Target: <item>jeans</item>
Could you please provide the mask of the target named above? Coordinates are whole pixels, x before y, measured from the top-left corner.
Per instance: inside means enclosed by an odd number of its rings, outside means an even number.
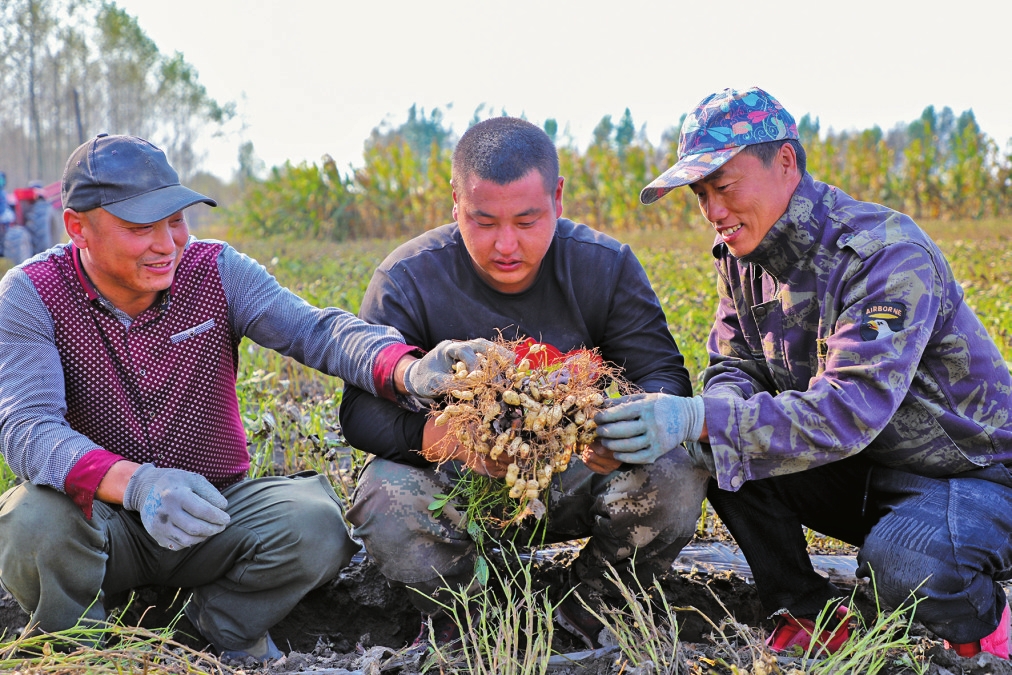
[[[247,649],[290,612],[306,593],[336,576],[358,548],[348,537],[339,500],[325,476],[271,477],[243,481],[223,490],[231,520],[224,531],[182,551],[162,548],[148,535],[137,513],[96,501],[92,518],[88,520],[66,495],[49,488],[23,483],[0,496],[0,580],[31,618],[30,630],[52,632],[80,625],[97,625],[105,619],[104,597],[146,585],[192,588],[192,596],[185,613],[204,636],[218,649]]]
[[[748,482],[737,492],[721,491],[713,482],[707,496],[742,550],[750,566],[764,608],[772,614],[785,610],[797,616],[811,616],[821,610],[828,601],[844,594],[812,568],[803,531],[804,526],[859,547],[857,576],[874,578],[876,591],[885,604],[895,607],[911,600],[911,594],[920,599],[915,618],[939,636],[956,644],[977,641],[995,631],[1007,599],[999,581],[1012,579],[1012,476],[1006,467],[999,465],[946,478],[931,478],[873,464],[860,455],[802,472]]]

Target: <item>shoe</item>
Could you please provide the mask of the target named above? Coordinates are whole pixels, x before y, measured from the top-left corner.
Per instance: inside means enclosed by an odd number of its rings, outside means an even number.
[[[265,663],[279,659],[284,656],[274,643],[269,633],[265,633],[258,641],[248,648],[240,650],[219,650],[219,660],[224,662],[235,661],[244,663],[251,659],[261,663]]]
[[[965,658],[973,656],[983,651],[1008,660],[1012,651],[1012,617],[1009,605],[1006,601],[999,624],[994,632],[978,641],[970,643],[954,643],[944,642],[944,646],[949,649],[953,649],[958,655]]]
[[[815,630],[815,621],[802,618],[796,618],[788,614],[781,614],[778,623],[766,642],[769,649],[776,653],[787,651],[794,651],[797,647],[806,654],[809,650]],[[849,637],[849,628],[847,618],[850,610],[845,606],[841,605],[833,612],[837,626],[832,630],[824,628],[816,640],[818,646],[816,653],[832,654],[839,650]]]
[[[580,598],[574,590],[565,597],[555,609],[554,616],[557,623],[568,632],[577,637],[590,649],[600,649],[615,641],[607,639],[612,636],[603,623],[598,620],[581,602]]]
[[[461,641],[460,628],[451,616],[441,611],[435,614],[427,615],[423,614],[420,632],[410,646],[412,648],[427,647],[430,643],[430,624],[431,626],[431,635],[437,646],[450,646]]]

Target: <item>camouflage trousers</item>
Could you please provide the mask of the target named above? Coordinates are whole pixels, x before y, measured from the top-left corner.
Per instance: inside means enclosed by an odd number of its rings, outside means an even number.
[[[617,595],[614,586],[603,577],[609,562],[628,584],[634,574],[646,588],[655,576],[667,572],[683,546],[693,537],[709,477],[707,472],[691,467],[685,452],[672,452],[649,465],[627,465],[607,475],[595,474],[575,459],[566,471],[555,475],[550,489],[544,542],[553,543],[590,537],[572,566],[573,583],[582,583],[606,597]],[[363,471],[347,518],[381,571],[391,582],[413,587],[412,601],[424,613],[434,613],[439,606],[434,602],[443,588],[468,587],[473,581],[476,545],[461,525],[463,505],[448,504],[437,517],[427,508],[437,494],[449,494],[459,479],[461,467],[454,463],[422,468],[373,457]],[[512,541],[527,541],[520,535]]]

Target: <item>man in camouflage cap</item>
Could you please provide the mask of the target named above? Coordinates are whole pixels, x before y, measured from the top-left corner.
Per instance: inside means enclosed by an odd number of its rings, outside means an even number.
[[[809,175],[793,117],[768,93],[756,88],[741,92],[728,89],[705,98],[683,124],[677,163],[641,191],[647,205],[678,186],[689,185],[717,236],[713,247],[720,304],[708,342],[710,360],[701,397],[680,398],[657,394],[629,398],[596,417],[604,446],[629,462],[646,461],[669,452],[686,452],[714,477],[707,496],[741,547],[751,567],[763,604],[779,621],[768,643],[775,650],[809,646],[819,610],[832,610],[817,642],[829,652],[839,648],[848,635],[839,589],[812,569],[802,525],[860,547],[858,576],[873,576],[881,598],[895,607],[917,596],[916,618],[965,656],[984,650],[1008,659],[1010,644],[1010,608],[999,581],[1012,578],[1012,383],[1005,360],[970,307],[939,248],[909,217],[874,203],[860,202]]]

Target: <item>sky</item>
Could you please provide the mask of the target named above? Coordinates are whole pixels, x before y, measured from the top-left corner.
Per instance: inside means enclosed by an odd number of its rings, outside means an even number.
[[[220,138],[203,138],[204,168],[228,180],[236,169],[239,143],[250,141],[266,166],[318,162],[328,153],[342,169],[361,166],[364,140],[383,121],[397,127],[414,103],[427,112],[439,107],[458,136],[479,108],[525,117],[538,125],[552,117],[577,147],[585,148],[597,123],[607,114],[617,121],[627,107],[652,144],[705,96],[728,87],[760,86],[775,97],[799,120],[806,113],[819,118],[822,130],[861,130],[877,125],[884,130],[916,120],[928,105],[960,112],[972,109],[982,130],[1004,149],[1012,135],[1012,3],[989,0],[846,0],[814,0],[774,2],[651,0],[510,0],[493,3],[485,0],[116,0],[166,55],[181,51],[215,100],[236,102],[238,114]]]

